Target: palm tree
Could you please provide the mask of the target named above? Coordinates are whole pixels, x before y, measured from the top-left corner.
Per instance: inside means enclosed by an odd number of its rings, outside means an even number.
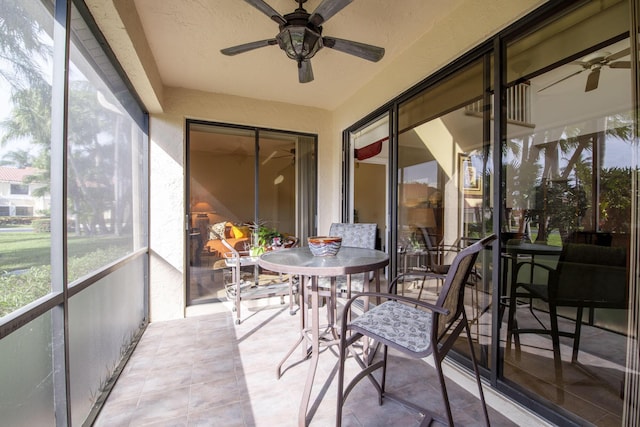
[[[29,151],[22,149],[18,149],[5,153],[0,161],[0,165],[5,166],[14,166],[23,169],[29,167],[33,165],[33,158]]]

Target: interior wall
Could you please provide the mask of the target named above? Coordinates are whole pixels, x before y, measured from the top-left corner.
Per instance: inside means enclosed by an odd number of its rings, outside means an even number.
[[[354,206],[358,213],[358,222],[363,223],[377,223],[380,238],[386,235],[385,220],[386,209],[385,194],[387,175],[386,165],[358,162],[354,168]]]
[[[253,220],[254,208],[254,157],[248,157],[244,155],[223,155],[200,151],[191,153],[190,163],[192,182],[192,197],[197,200],[205,200],[210,203],[217,216],[216,221],[247,222]],[[215,197],[215,199],[208,199],[207,197]]]

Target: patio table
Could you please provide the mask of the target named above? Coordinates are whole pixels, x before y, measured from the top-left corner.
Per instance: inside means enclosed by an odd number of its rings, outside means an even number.
[[[349,285],[351,274],[374,272],[374,283],[378,292],[380,288],[380,270],[386,266],[389,260],[387,254],[379,250],[350,247],[342,247],[335,256],[319,257],[313,256],[308,247],[299,247],[263,254],[258,261],[259,267],[278,272],[300,276],[299,302],[300,306],[300,336],[296,342],[277,367],[277,375],[279,379],[282,374],[282,366],[300,344],[304,342],[310,342],[311,348],[303,348],[304,357],[311,357],[311,362],[307,375],[304,392],[300,403],[298,422],[299,426],[306,426],[306,416],[320,351],[320,345],[337,345],[337,328],[332,315],[336,307],[336,276],[346,276]],[[331,295],[328,299],[327,310],[329,321],[322,333],[319,316],[319,296],[318,277],[331,277]],[[306,312],[306,300],[307,284],[310,279],[311,322],[307,325]],[[368,291],[369,281],[364,280],[364,290]]]

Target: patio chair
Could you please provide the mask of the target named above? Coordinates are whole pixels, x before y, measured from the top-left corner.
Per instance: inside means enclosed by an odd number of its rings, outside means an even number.
[[[425,243],[427,254],[427,265],[426,263],[427,278],[435,279],[438,284],[443,282],[451,265],[445,262],[445,260],[450,253],[458,252],[459,248],[457,245],[449,246],[434,243],[432,236],[428,229],[424,227],[420,227]],[[421,284],[418,299],[420,299],[424,288],[425,280],[423,280]]]
[[[551,336],[556,380],[559,387],[558,398],[563,399],[562,391],[563,379],[560,345],[560,336],[573,338],[571,363],[578,364],[578,357],[584,308],[592,309],[599,308],[626,309],[628,305],[627,264],[626,247],[611,247],[578,243],[568,243],[563,246],[556,269],[547,265],[531,261],[519,263],[517,269],[522,268],[527,265],[532,269],[528,277],[541,277],[546,276],[537,272],[546,272],[547,283],[517,282],[512,290],[515,294],[513,298],[521,298],[538,299],[548,303],[550,328],[546,328],[542,322],[535,314],[530,303],[530,311],[543,328],[518,328],[515,315],[517,303],[510,307],[508,325],[508,339],[513,334],[517,338],[524,333],[547,334]],[[574,331],[560,330],[558,324],[558,307],[576,307]],[[516,339],[516,351],[519,351],[519,339]],[[507,339],[507,345],[509,350],[511,341]]]
[[[464,307],[464,295],[465,285],[481,250],[487,247],[497,238],[492,234],[462,250],[456,255],[446,276],[442,290],[435,304],[392,294],[397,278],[392,281],[389,293],[364,292],[354,296],[346,303],[342,319],[340,334],[340,356],[338,380],[337,415],[336,425],[340,427],[342,420],[342,408],[347,397],[356,384],[363,378],[369,378],[378,393],[379,404],[383,404],[383,398],[394,400],[425,415],[421,425],[428,425],[434,420],[453,426],[453,419],[441,364],[463,330],[465,330],[486,424],[490,425],[469,325]],[[413,358],[423,358],[433,354],[435,365],[446,410],[446,419],[426,409],[386,391],[385,386],[387,363],[387,350],[389,346]],[[364,337],[378,342],[383,345],[382,359],[374,362],[364,351],[360,354],[353,348],[348,348]],[[367,297],[380,297],[388,300],[350,321],[348,315],[355,300]],[[352,354],[362,369],[345,388],[344,383],[345,364],[348,354]],[[371,373],[382,367],[381,381],[377,380]]]
[[[365,248],[374,249],[376,240],[377,224],[373,223],[332,223],[330,227],[329,235],[343,238],[341,246]],[[345,276],[335,277],[337,293],[345,294],[348,299],[351,295],[352,287],[357,291],[362,291],[365,278],[365,274],[352,275],[350,284]],[[319,281],[319,288],[330,288],[329,278],[325,278],[321,277]],[[369,280],[373,278],[373,273],[370,273]]]
[[[340,246],[365,248],[374,249],[376,240],[377,224],[373,223],[332,223],[329,232],[329,236],[335,236],[343,238]],[[370,282],[373,278],[373,272],[368,275],[362,273],[349,276],[339,276],[330,278],[326,277],[320,277],[318,283],[321,296],[333,299],[340,297],[351,298],[352,291],[361,292],[365,287],[365,280]],[[337,320],[337,311],[328,314],[330,324],[334,324]],[[335,286],[331,286],[331,280],[335,281]],[[337,308],[337,304],[332,304],[332,306]]]

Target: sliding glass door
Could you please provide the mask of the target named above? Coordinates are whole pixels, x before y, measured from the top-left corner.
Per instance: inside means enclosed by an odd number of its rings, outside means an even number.
[[[638,306],[637,275],[638,66],[637,35],[628,31],[637,27],[640,1],[604,0],[579,2],[553,2],[434,75],[355,126],[344,132],[350,143],[344,157],[355,172],[369,161],[358,155],[359,149],[373,156],[388,155],[387,204],[379,201],[366,212],[388,208],[391,274],[410,273],[397,291],[424,299],[437,298],[441,285],[438,280],[411,280],[411,270],[443,272],[458,250],[478,238],[494,232],[501,237],[490,252],[483,253],[466,290],[465,304],[480,365],[493,386],[560,425],[637,425],[637,355]],[[345,194],[353,195],[354,207],[345,218],[363,220],[358,204],[359,175],[345,173]],[[470,364],[467,344],[459,343],[454,358]],[[376,135],[372,130],[389,115],[388,134]]]
[[[489,137],[491,125],[487,112],[491,107],[491,97],[483,95],[488,93],[490,62],[488,57],[476,60],[438,84],[418,93],[398,106],[397,193],[397,233],[399,256],[398,270],[409,274],[412,270],[444,271],[461,248],[491,233],[492,210],[490,185],[493,179],[493,170]],[[473,340],[477,342],[482,364],[487,368],[491,337],[491,273],[489,267],[490,258],[483,254],[477,267],[478,273],[468,287],[467,316],[473,324]],[[442,283],[439,279],[406,281],[402,292],[422,298],[436,300]],[[467,354],[468,348],[463,341],[457,351]]]
[[[243,247],[241,242],[250,224],[261,224],[286,236],[293,236],[303,241],[315,232],[316,198],[316,137],[311,135],[192,121],[187,122],[188,169],[189,173],[188,188],[187,236],[188,278],[187,296],[188,304],[215,301],[225,298],[223,263],[225,248],[212,230],[216,224],[222,224],[222,228],[238,250],[248,249],[249,241]]]
[[[506,339],[500,344],[504,354],[502,369],[505,380],[524,392],[578,415],[591,424],[621,424],[623,409],[627,339],[628,287],[634,154],[630,49],[628,34],[628,3],[622,0],[587,4],[507,44],[506,84],[509,89],[524,85],[530,93],[528,125],[508,123],[502,154],[504,171],[504,200],[501,212],[508,273],[503,290],[505,299],[510,295],[501,327]]]

